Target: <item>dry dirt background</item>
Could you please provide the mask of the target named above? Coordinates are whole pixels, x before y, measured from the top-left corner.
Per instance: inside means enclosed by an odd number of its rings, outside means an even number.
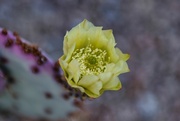
[[[105,93],[98,99],[91,101],[87,101],[87,104],[91,113],[84,119],[75,119],[79,121],[180,121],[180,41],[180,0],[0,0],[0,26],[8,29],[12,31],[16,31],[23,37],[38,45],[42,48],[52,57],[56,60],[62,55],[62,49],[63,37],[68,29],[69,30],[85,18],[87,19],[96,25],[105,27],[103,29],[113,29],[114,35],[117,41],[117,45],[122,51],[131,55],[130,59],[128,62],[131,72],[120,76],[123,86],[122,90],[114,92],[109,91]],[[18,120],[12,117],[7,121],[16,121]]]

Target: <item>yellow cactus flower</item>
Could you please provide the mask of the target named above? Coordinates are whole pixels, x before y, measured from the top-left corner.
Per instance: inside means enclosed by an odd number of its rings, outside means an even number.
[[[102,27],[98,27],[94,26],[91,22],[85,20],[68,32],[66,34],[64,38],[64,43],[63,47],[64,55],[58,60],[64,72],[65,77],[68,83],[71,87],[78,88],[82,92],[86,94],[92,98],[96,98],[100,96],[105,90],[119,90],[121,87],[121,83],[117,75],[130,71],[126,62],[130,57],[128,54],[124,54],[117,48],[115,48],[116,43],[113,35],[112,30],[102,30]]]

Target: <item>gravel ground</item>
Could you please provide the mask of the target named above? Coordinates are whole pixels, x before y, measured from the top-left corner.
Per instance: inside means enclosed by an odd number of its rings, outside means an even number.
[[[125,53],[128,53],[132,56],[128,62],[131,72],[120,76],[123,86],[123,88],[119,91],[113,92],[109,91],[105,93],[99,98],[92,101],[86,101],[89,113],[75,120],[78,121],[180,121],[180,94],[178,94],[180,91],[180,35],[180,0],[95,0],[0,0],[0,26],[13,31],[17,31],[21,36],[43,48],[48,54],[56,60],[62,55],[62,49],[63,37],[68,29],[69,30],[85,18],[87,19],[96,25],[105,27],[103,29],[112,29],[117,42],[117,46]],[[13,116],[9,116],[7,117],[1,114],[0,121],[19,121]]]

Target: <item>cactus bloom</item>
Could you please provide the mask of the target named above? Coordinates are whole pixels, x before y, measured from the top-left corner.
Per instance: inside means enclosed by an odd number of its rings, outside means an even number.
[[[126,62],[129,58],[129,54],[124,54],[117,48],[115,48],[116,43],[113,35],[111,30],[102,30],[102,27],[98,27],[94,26],[90,21],[85,20],[68,32],[66,34],[64,38],[64,44],[63,48],[64,54],[59,60],[59,62],[64,72],[65,77],[68,83],[71,87],[78,88],[82,92],[86,94],[92,98],[96,98],[100,96],[105,90],[119,90],[121,87],[121,83],[117,75],[130,71]]]

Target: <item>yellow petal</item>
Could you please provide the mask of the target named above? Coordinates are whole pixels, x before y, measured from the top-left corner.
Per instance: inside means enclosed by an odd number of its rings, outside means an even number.
[[[110,62],[116,63],[118,61],[119,57],[119,56],[116,52],[115,48],[111,46],[109,46],[107,47],[109,58],[110,56]],[[110,45],[112,44],[107,44]]]
[[[107,44],[107,41],[106,43],[107,40],[103,41],[102,38],[102,27],[92,27],[92,29],[91,27],[87,33],[87,37],[88,35],[87,40],[88,42],[89,40],[90,44],[91,44],[96,47],[99,48],[105,48]],[[104,37],[103,39],[105,39]]]
[[[114,68],[112,74],[113,72],[115,76],[118,76],[120,74],[125,73],[130,71],[126,62],[121,60],[117,63],[116,64]]]
[[[104,35],[105,35],[108,40],[112,40],[111,39],[115,42],[115,40],[111,29],[109,30],[103,30]]]
[[[91,28],[95,26],[90,22],[86,20],[85,20],[79,24],[75,27],[70,30],[70,32],[67,32],[64,39],[64,42],[66,46],[63,47],[66,47],[64,50],[64,53],[66,53],[67,49],[66,51],[67,45],[69,46],[67,47],[73,46],[71,45],[76,44],[75,48],[80,48],[87,45],[88,44],[87,41],[87,31]]]
[[[73,82],[75,81],[69,80],[67,79],[69,85],[72,87],[80,89],[81,92],[85,92],[85,89],[83,87],[79,86],[75,83]]]
[[[69,32],[66,32],[66,35],[64,36],[63,49],[65,55],[69,53],[69,51],[72,47],[73,45],[75,47],[74,39],[69,39],[69,33]],[[74,35],[72,34],[70,34],[70,35]],[[72,32],[70,32],[70,33],[71,33]]]
[[[68,66],[68,71],[70,76],[68,77],[72,77],[74,82],[77,84],[79,80],[80,76],[80,73],[79,62],[75,59],[71,61]]]
[[[96,40],[97,39],[103,34],[102,32],[102,27],[91,27],[91,29],[90,27],[88,31],[87,31],[89,36],[91,37],[92,41],[97,41]],[[105,35],[103,35],[103,36],[104,36]],[[95,40],[94,40],[94,39],[95,39]]]
[[[100,91],[102,88],[102,82],[98,81],[100,82],[97,82],[88,87],[85,91],[85,92],[89,97],[96,98],[100,96]]]
[[[76,46],[80,40],[81,42],[85,40],[86,38],[86,32],[85,31],[81,29],[75,30],[74,29],[69,32],[67,32],[64,38],[64,47],[63,45],[64,54],[66,54],[70,53],[70,50],[73,46],[75,50],[76,48]]]
[[[67,70],[66,70],[68,66],[68,62],[67,64],[64,60],[65,58],[64,54],[60,59],[59,57],[59,63],[64,73],[65,77],[69,76],[68,75]]]
[[[122,86],[120,81],[118,77],[114,77],[111,79],[112,80],[107,83],[105,83],[107,84],[103,86],[103,90],[119,90]]]
[[[69,47],[67,50],[66,59],[64,60],[68,62],[69,61],[70,61],[72,54],[75,48],[75,44],[74,44],[70,46]]]
[[[119,59],[126,61],[130,58],[130,55],[128,54],[123,54],[121,50],[118,48],[116,48],[116,52],[119,56]]]
[[[82,78],[78,83],[78,85],[84,88],[85,89],[85,93],[89,96],[94,98],[99,96],[100,95],[100,91],[102,88],[102,82],[98,81],[99,79],[97,76],[93,75],[85,75],[87,76],[83,76]]]
[[[106,65],[106,68],[105,72],[112,72],[115,67],[115,64],[114,63],[110,63]]]
[[[116,44],[115,41],[112,31],[113,30],[103,30],[104,36],[106,36],[106,37],[108,41],[108,42],[105,44],[109,46],[106,46],[106,51],[107,49],[108,54],[110,57],[110,62],[116,62],[117,61],[119,57],[117,53],[116,52],[115,48],[114,48]]]
[[[106,72],[108,73],[103,73],[99,74],[99,77],[101,81],[103,84],[104,86],[108,81],[112,81],[109,79],[111,79],[112,73],[110,72]]]
[[[97,76],[93,75],[86,75],[82,77],[82,78],[78,83],[78,85],[82,86],[86,88],[90,88],[88,87],[90,86],[94,83],[96,83],[99,79]]]
[[[68,41],[67,36],[68,32],[66,32],[66,36],[65,34],[63,44],[63,50],[65,56],[68,52],[69,47],[68,46]]]
[[[113,40],[114,39],[106,39],[108,38],[104,35],[104,31],[103,33],[102,27],[92,27],[92,29],[91,27],[87,33],[87,40],[85,40],[91,43],[89,44],[91,44],[95,47],[103,50],[107,50],[107,52],[109,47],[111,49],[109,49],[110,51],[113,47],[114,49],[115,44]]]
[[[82,21],[79,25],[79,27],[84,29],[87,30],[92,27],[94,27],[94,25],[86,19]]]
[[[64,61],[66,57],[64,54],[63,57],[62,55],[59,59],[59,62],[62,67],[63,68],[67,68],[68,65],[69,64]]]

